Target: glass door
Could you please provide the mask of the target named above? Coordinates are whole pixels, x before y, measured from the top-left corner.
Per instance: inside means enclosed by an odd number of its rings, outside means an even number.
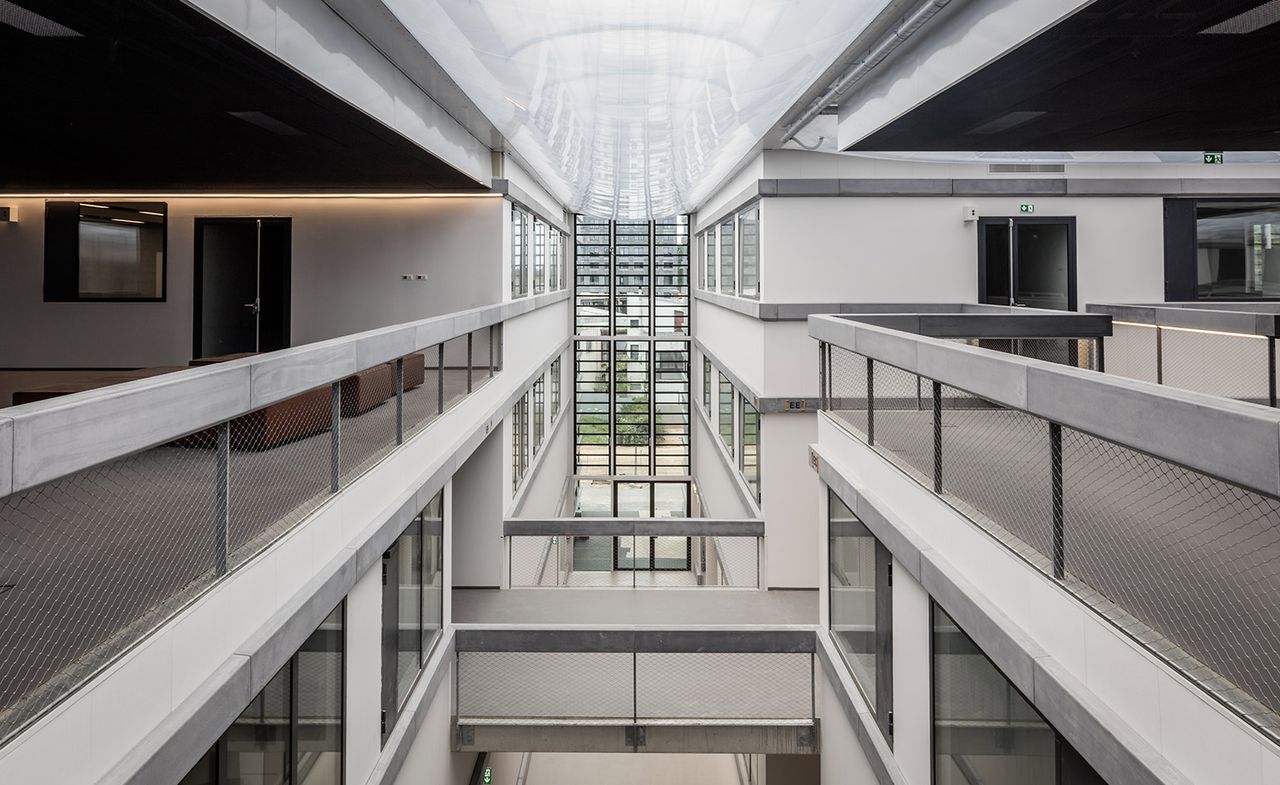
[[[982,303],[1073,311],[1076,306],[1076,243],[1074,218],[1009,218],[983,218],[979,224],[979,299]]]

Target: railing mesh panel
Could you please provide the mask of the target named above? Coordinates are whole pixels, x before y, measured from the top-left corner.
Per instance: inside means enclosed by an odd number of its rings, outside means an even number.
[[[457,683],[457,712],[460,722],[473,719],[623,720],[630,721],[633,716],[633,654],[626,652],[483,652],[463,651],[458,654]]]
[[[1263,404],[1269,403],[1269,341],[1264,337],[1167,328],[1161,328],[1162,383],[1169,386]]]
[[[669,719],[734,721],[739,720],[809,720],[812,716],[812,655],[808,653],[708,652],[640,652],[636,658],[636,712],[639,721]]]
[[[214,577],[215,543],[210,492],[216,473],[213,450],[202,448],[205,437],[191,437],[192,447],[163,446],[127,457],[0,499],[0,739],[11,734],[212,583]]]
[[[690,558],[688,569],[651,569],[649,559],[650,537],[618,536],[513,536],[509,537],[509,580],[512,587],[552,587],[685,588],[708,587],[757,588],[759,584],[759,539],[752,536],[720,536],[660,537],[661,544],[652,546],[661,563],[664,550],[682,556],[687,552]],[[631,569],[631,561],[638,548],[640,565],[638,569]]]
[[[1155,326],[1117,323],[1113,322],[1113,335],[1104,339],[1104,369],[1106,373],[1154,383],[1158,381],[1157,356],[1157,336]]]
[[[274,406],[251,413],[232,422],[230,429],[230,549],[233,565],[241,563],[314,510],[330,492],[332,480],[331,423],[332,392],[330,386],[324,386]],[[205,502],[212,510],[214,491],[212,478],[205,489]]]

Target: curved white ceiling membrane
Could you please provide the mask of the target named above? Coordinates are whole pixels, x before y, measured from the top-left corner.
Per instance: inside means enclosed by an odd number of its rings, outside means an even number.
[[[689,211],[698,205],[886,4],[887,0],[422,0],[382,0],[565,203],[577,212],[619,218],[659,218]]]

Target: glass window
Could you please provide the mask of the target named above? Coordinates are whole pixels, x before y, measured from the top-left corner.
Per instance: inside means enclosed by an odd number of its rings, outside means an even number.
[[[654,465],[651,473],[658,475],[687,475],[690,467],[690,399],[691,395],[690,350],[688,341],[654,341],[653,383],[654,387]]]
[[[518,489],[528,467],[529,409],[529,395],[527,391],[513,406],[511,424],[512,462],[512,474],[513,490]]]
[[[341,785],[343,769],[344,675],[345,632],[344,603],[340,603],[312,634],[181,781],[179,785]]]
[[[444,582],[443,543],[444,491],[440,490],[422,511],[423,575],[422,625],[424,661],[443,628],[443,604]]]
[[[720,224],[719,231],[720,293],[733,296],[736,292],[735,243],[735,219],[731,218]]]
[[[722,373],[719,378],[719,431],[721,438],[728,450],[730,455],[734,455],[734,405],[735,391],[733,385]]]
[[[295,781],[305,785],[339,785],[343,782],[344,640],[345,630],[344,607],[341,603],[321,624],[302,646],[294,659],[297,671],[296,726]]]
[[[650,456],[652,441],[650,354],[655,345],[646,341],[617,341],[613,343],[614,359],[614,420],[615,426],[614,475],[652,475]]]
[[[975,781],[990,785],[1057,785],[1055,733],[1038,713],[942,609],[934,603],[932,645],[934,740],[934,785],[967,785]]]
[[[1196,262],[1197,296],[1204,298],[1280,298],[1280,201],[1212,202],[1196,203]]]
[[[533,386],[532,437],[532,452],[535,456],[541,447],[545,431],[545,384],[544,377],[539,377]]]
[[[706,276],[705,288],[709,291],[718,291],[718,274],[717,270],[718,246],[717,232],[714,228],[705,232]]]
[[[738,218],[741,279],[739,283],[741,296],[755,299],[759,299],[760,247],[760,205],[755,204],[740,213]]]
[[[551,363],[550,370],[551,402],[550,415],[553,422],[559,413],[561,404],[561,359],[558,357]]]
[[[575,464],[577,473],[585,475],[611,475],[610,464],[611,429],[609,424],[611,392],[609,367],[611,360],[612,342],[600,340],[575,341],[574,390]]]
[[[529,247],[528,229],[529,217],[527,213],[518,207],[513,206],[512,213],[511,281],[513,298],[524,297],[528,292],[528,257]]]
[[[760,416],[758,411],[745,396],[741,396],[741,427],[742,431],[740,457],[740,467],[743,477],[757,502],[761,500],[760,485]]]
[[[165,294],[167,204],[156,202],[49,202],[46,206],[45,232],[44,287],[45,301],[105,300],[163,300]]]
[[[861,521],[833,491],[828,491],[829,565],[829,616],[832,635],[873,711],[878,711],[879,697],[877,676],[881,666],[877,653],[877,637],[887,634],[891,618],[882,612],[878,600],[889,599],[877,596],[879,586],[888,582],[878,573],[887,568],[888,555]]]
[[[704,409],[710,418],[712,415],[711,401],[712,399],[713,378],[711,361],[704,354],[703,361],[703,375],[702,382],[703,404]]]
[[[422,576],[421,517],[416,517],[384,555],[384,583],[383,606],[384,632],[384,697],[390,699],[383,707],[388,717],[384,733],[389,733],[395,718],[417,676],[421,663]],[[394,693],[388,689],[387,681],[392,682]]]
[[[540,220],[533,219],[534,231],[534,240],[533,290],[534,294],[540,294],[546,291],[547,241],[547,225]]]

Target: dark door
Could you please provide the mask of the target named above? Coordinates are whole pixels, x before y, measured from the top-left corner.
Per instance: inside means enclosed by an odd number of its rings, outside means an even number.
[[[210,357],[243,352],[267,352],[289,347],[290,263],[290,220],[286,218],[199,218],[195,224],[194,358]]]
[[[1076,310],[1076,251],[1075,218],[983,218],[979,224],[979,300],[984,303],[1064,310]]]

